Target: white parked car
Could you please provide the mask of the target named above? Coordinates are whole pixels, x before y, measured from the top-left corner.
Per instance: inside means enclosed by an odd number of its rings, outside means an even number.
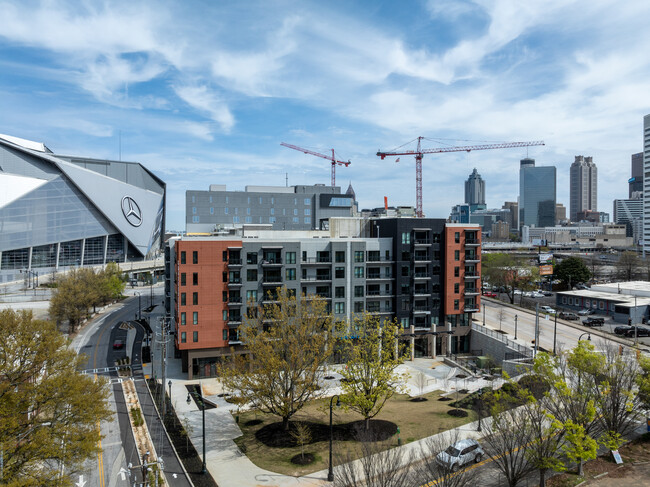
[[[440,452],[436,457],[436,462],[440,465],[449,469],[454,472],[464,466],[473,462],[478,463],[480,462],[484,452],[479,443],[473,439],[466,439],[457,442],[457,443],[447,448],[444,452]]]
[[[548,314],[555,314],[556,312],[556,310],[549,306],[542,306],[540,307],[540,311],[541,311]]]

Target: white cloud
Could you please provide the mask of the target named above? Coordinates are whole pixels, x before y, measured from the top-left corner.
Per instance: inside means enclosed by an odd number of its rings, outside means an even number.
[[[234,119],[228,107],[216,93],[203,84],[199,86],[175,86],[174,88],[177,95],[189,105],[203,112],[208,113],[213,120],[219,123],[224,131],[228,132],[234,125]]]

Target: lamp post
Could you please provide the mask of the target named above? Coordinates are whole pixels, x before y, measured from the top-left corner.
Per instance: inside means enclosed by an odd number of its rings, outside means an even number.
[[[486,325],[485,320],[485,305],[483,302],[482,306],[483,310],[483,326],[485,326]]]
[[[587,341],[591,341],[590,332],[586,332],[584,333],[583,333],[579,336],[578,341],[579,342],[584,335],[588,335]]]
[[[553,346],[553,355],[557,354],[556,353],[556,346],[557,326],[557,318],[558,314],[557,309],[555,313],[554,327]]]
[[[168,382],[169,391],[170,407],[171,410],[172,398],[172,391],[171,393],[172,382],[170,379]]]
[[[514,317],[515,330],[515,334],[514,339],[517,340],[517,328],[518,316],[516,313]]]
[[[481,409],[482,403],[482,396],[483,390],[481,387],[478,391],[478,419],[478,424],[477,431],[482,431],[481,418],[481,413],[482,407]]]
[[[331,482],[334,481],[333,468],[333,462],[332,458],[333,454],[333,401],[335,397],[337,399],[336,406],[339,407],[340,405],[340,400],[339,395],[333,395],[330,400],[330,427],[329,450],[329,465],[328,470],[327,481]]]
[[[188,392],[187,400],[188,406],[191,402],[190,394],[194,395],[200,401],[202,413],[202,445],[203,453],[202,470],[202,474],[206,474],[206,454],[205,431],[205,406],[202,394],[201,387],[199,384],[199,392]]]
[[[142,319],[141,318],[141,297],[140,293],[136,293],[138,297],[138,320]]]

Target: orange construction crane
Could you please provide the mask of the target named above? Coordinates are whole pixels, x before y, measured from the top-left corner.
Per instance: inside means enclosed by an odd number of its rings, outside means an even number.
[[[425,137],[417,137],[417,150],[399,150],[384,152],[378,150],[377,154],[382,160],[389,156],[414,155],[416,160],[416,216],[420,218],[423,216],[422,203],[422,159],[424,154],[451,152],[470,152],[473,150],[481,150],[507,148],[524,147],[545,145],[543,141],[523,142],[509,142],[468,146],[455,146],[427,149],[421,149],[421,141]]]
[[[348,166],[352,163],[348,160],[347,162],[338,160],[335,157],[335,153],[334,149],[331,149],[332,155],[330,156],[326,155],[283,142],[282,141],[281,145],[301,152],[323,158],[331,161],[331,185],[333,188],[336,184],[335,179],[335,168],[337,164],[340,165]]]

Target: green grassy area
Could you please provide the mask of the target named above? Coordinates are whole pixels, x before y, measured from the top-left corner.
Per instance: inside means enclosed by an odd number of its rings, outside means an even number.
[[[300,446],[282,447],[269,447],[258,440],[255,435],[261,428],[279,421],[279,417],[253,412],[240,413],[239,425],[244,435],[234,440],[254,464],[262,468],[282,474],[298,476],[327,468],[328,464],[329,447],[328,438],[314,438],[313,442],[305,446],[305,453],[312,453],[316,460],[308,466],[295,465],[290,461],[293,456],[300,454]],[[446,414],[451,408],[450,402],[437,400],[441,397],[439,390],[425,395],[428,400],[421,402],[411,402],[408,395],[396,395],[388,401],[376,419],[395,423],[400,430],[399,437],[403,444],[421,439],[459,426],[478,419],[474,411],[468,411],[469,416],[465,418],[457,418]],[[301,421],[329,426],[329,398],[323,398],[310,403],[292,418],[292,422]],[[346,411],[342,408],[335,408],[333,424],[341,425],[363,419],[352,411]],[[355,451],[356,441],[335,441],[335,451],[344,454],[346,450]],[[398,445],[398,435],[394,434],[389,441],[390,447]],[[462,399],[464,395],[459,393],[458,398]],[[246,425],[249,422],[256,423],[262,421],[257,424]]]

